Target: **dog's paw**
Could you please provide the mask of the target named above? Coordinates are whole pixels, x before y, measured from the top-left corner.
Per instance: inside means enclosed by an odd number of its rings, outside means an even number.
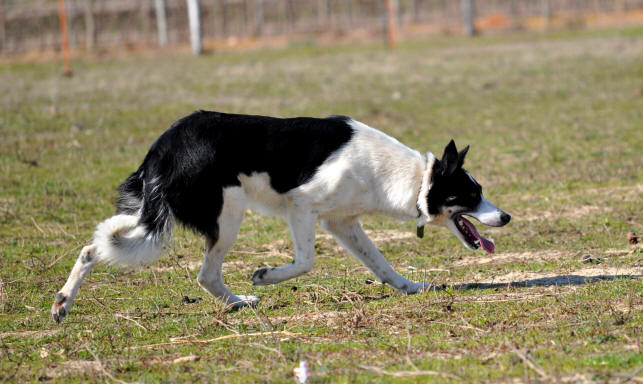
[[[405,293],[408,294],[416,294],[429,291],[432,290],[436,290],[438,287],[434,284],[430,282],[424,282],[422,283],[415,283],[411,286],[406,289]]]
[[[231,308],[232,310],[236,310],[245,307],[250,307],[254,308],[259,303],[260,299],[259,297],[250,295],[238,295],[238,300],[232,303],[231,304]]]
[[[265,285],[270,284],[264,280],[264,277],[268,271],[272,269],[273,268],[262,268],[257,270],[253,273],[253,274],[251,278],[253,285]]]
[[[54,304],[52,306],[51,310],[51,314],[52,320],[58,324],[60,324],[65,316],[68,314],[68,309],[67,296],[61,292],[57,292],[55,296]]]

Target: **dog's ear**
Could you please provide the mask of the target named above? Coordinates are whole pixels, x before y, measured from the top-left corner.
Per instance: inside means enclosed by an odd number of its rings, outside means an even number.
[[[465,157],[470,147],[467,145],[463,150],[458,153],[458,168],[460,168],[462,167],[464,163]]]
[[[442,171],[443,175],[449,175],[453,173],[457,168],[459,164],[459,156],[454,140],[452,139],[445,148],[441,161]]]

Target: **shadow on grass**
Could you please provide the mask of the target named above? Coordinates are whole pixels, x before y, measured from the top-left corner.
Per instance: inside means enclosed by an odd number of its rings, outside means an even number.
[[[642,279],[643,275],[605,275],[587,276],[570,274],[566,275],[552,276],[520,281],[505,282],[499,283],[468,283],[452,285],[450,288],[458,290],[481,289],[491,289],[509,287],[522,287],[545,286],[560,286],[581,285],[601,281],[620,279]]]

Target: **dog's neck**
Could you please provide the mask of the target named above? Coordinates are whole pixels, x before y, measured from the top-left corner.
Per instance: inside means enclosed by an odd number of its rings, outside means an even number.
[[[425,167],[422,173],[422,179],[417,197],[416,207],[417,211],[417,236],[421,238],[423,235],[424,226],[432,220],[428,211],[428,203],[427,196],[432,185],[431,183],[433,170],[436,159],[434,155],[429,151],[426,156],[426,160]]]

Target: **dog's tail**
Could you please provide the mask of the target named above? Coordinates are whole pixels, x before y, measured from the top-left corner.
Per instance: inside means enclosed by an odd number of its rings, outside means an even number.
[[[142,165],[138,170],[129,177],[119,188],[120,195],[117,204],[117,214],[99,224],[94,234],[94,243],[97,248],[97,256],[99,260],[110,264],[133,265],[146,265],[152,263],[160,257],[165,245],[171,237],[172,221],[171,211],[165,199],[162,186],[159,178],[147,179]]]

